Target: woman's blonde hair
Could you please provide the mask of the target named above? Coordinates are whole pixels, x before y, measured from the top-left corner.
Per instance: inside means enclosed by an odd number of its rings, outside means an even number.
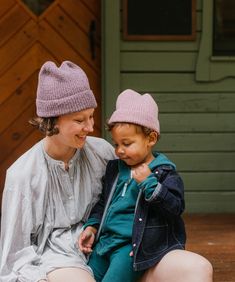
[[[36,128],[41,132],[47,136],[51,136],[55,135],[59,133],[59,130],[57,126],[56,128],[56,123],[58,118],[56,117],[43,118],[41,117],[34,117],[29,120],[29,122],[32,126]]]

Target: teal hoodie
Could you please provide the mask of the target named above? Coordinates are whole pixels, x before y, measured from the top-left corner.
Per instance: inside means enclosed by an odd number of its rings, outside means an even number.
[[[101,255],[103,255],[115,248],[126,243],[131,243],[132,233],[132,228],[134,219],[136,203],[140,189],[142,189],[146,199],[150,198],[158,183],[158,181],[154,173],[151,173],[144,181],[137,183],[131,176],[131,169],[121,160],[119,160],[118,169],[119,167],[119,174],[117,184],[104,220],[99,240],[96,246],[96,251]],[[170,161],[165,155],[154,152],[153,154],[155,159],[148,165],[152,172],[156,170],[158,166],[165,165],[169,165],[176,169],[175,164]],[[98,223],[97,219],[91,217],[87,222],[84,227],[94,225]]]

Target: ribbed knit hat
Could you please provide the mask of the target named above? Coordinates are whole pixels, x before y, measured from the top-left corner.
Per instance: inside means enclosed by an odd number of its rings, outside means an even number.
[[[110,124],[120,122],[124,122],[131,123],[143,126],[156,131],[160,136],[160,126],[158,118],[158,107],[156,103],[150,94],[144,94],[142,95],[130,89],[127,89],[120,94],[117,99],[116,105],[116,109],[111,116],[107,124]]]
[[[73,63],[69,61],[64,61],[58,68],[54,62],[49,61],[44,63],[39,73],[39,78],[38,83],[36,104],[37,112],[38,117],[55,117],[70,113],[77,112],[90,108],[96,108],[97,104],[95,98],[91,89],[90,88],[88,79],[84,71],[80,67]]]

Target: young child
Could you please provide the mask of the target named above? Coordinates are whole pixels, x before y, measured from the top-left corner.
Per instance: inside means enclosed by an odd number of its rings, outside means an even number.
[[[175,164],[162,154],[152,150],[160,136],[160,129],[158,117],[158,107],[153,98],[148,94],[141,95],[133,90],[126,90],[118,96],[116,108],[108,122],[115,148],[116,154],[119,159],[110,161],[107,166],[102,194],[100,200],[93,209],[78,240],[79,248],[86,254],[90,254],[89,265],[93,270],[96,281],[111,282],[136,281],[144,271],[155,265],[170,251],[184,248],[186,238],[184,225],[181,215],[184,210],[184,188],[183,183],[176,170]]]

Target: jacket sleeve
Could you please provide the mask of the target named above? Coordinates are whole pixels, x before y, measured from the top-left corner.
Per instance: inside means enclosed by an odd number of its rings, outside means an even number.
[[[184,186],[183,182],[181,178],[175,169],[169,166],[164,166],[158,169],[153,173],[149,177],[149,178],[139,184],[139,187],[142,189],[145,196],[145,200],[151,204],[157,205],[165,210],[170,213],[175,215],[179,215],[183,212],[185,207],[184,196]]]
[[[20,281],[35,282],[45,278],[46,281],[46,273],[39,267],[40,259],[31,243],[31,238],[33,222],[32,210],[33,200],[31,196],[23,186],[21,181],[15,181],[14,175],[7,175],[3,196],[2,205],[1,233],[0,250],[0,276],[2,282],[22,282]]]

